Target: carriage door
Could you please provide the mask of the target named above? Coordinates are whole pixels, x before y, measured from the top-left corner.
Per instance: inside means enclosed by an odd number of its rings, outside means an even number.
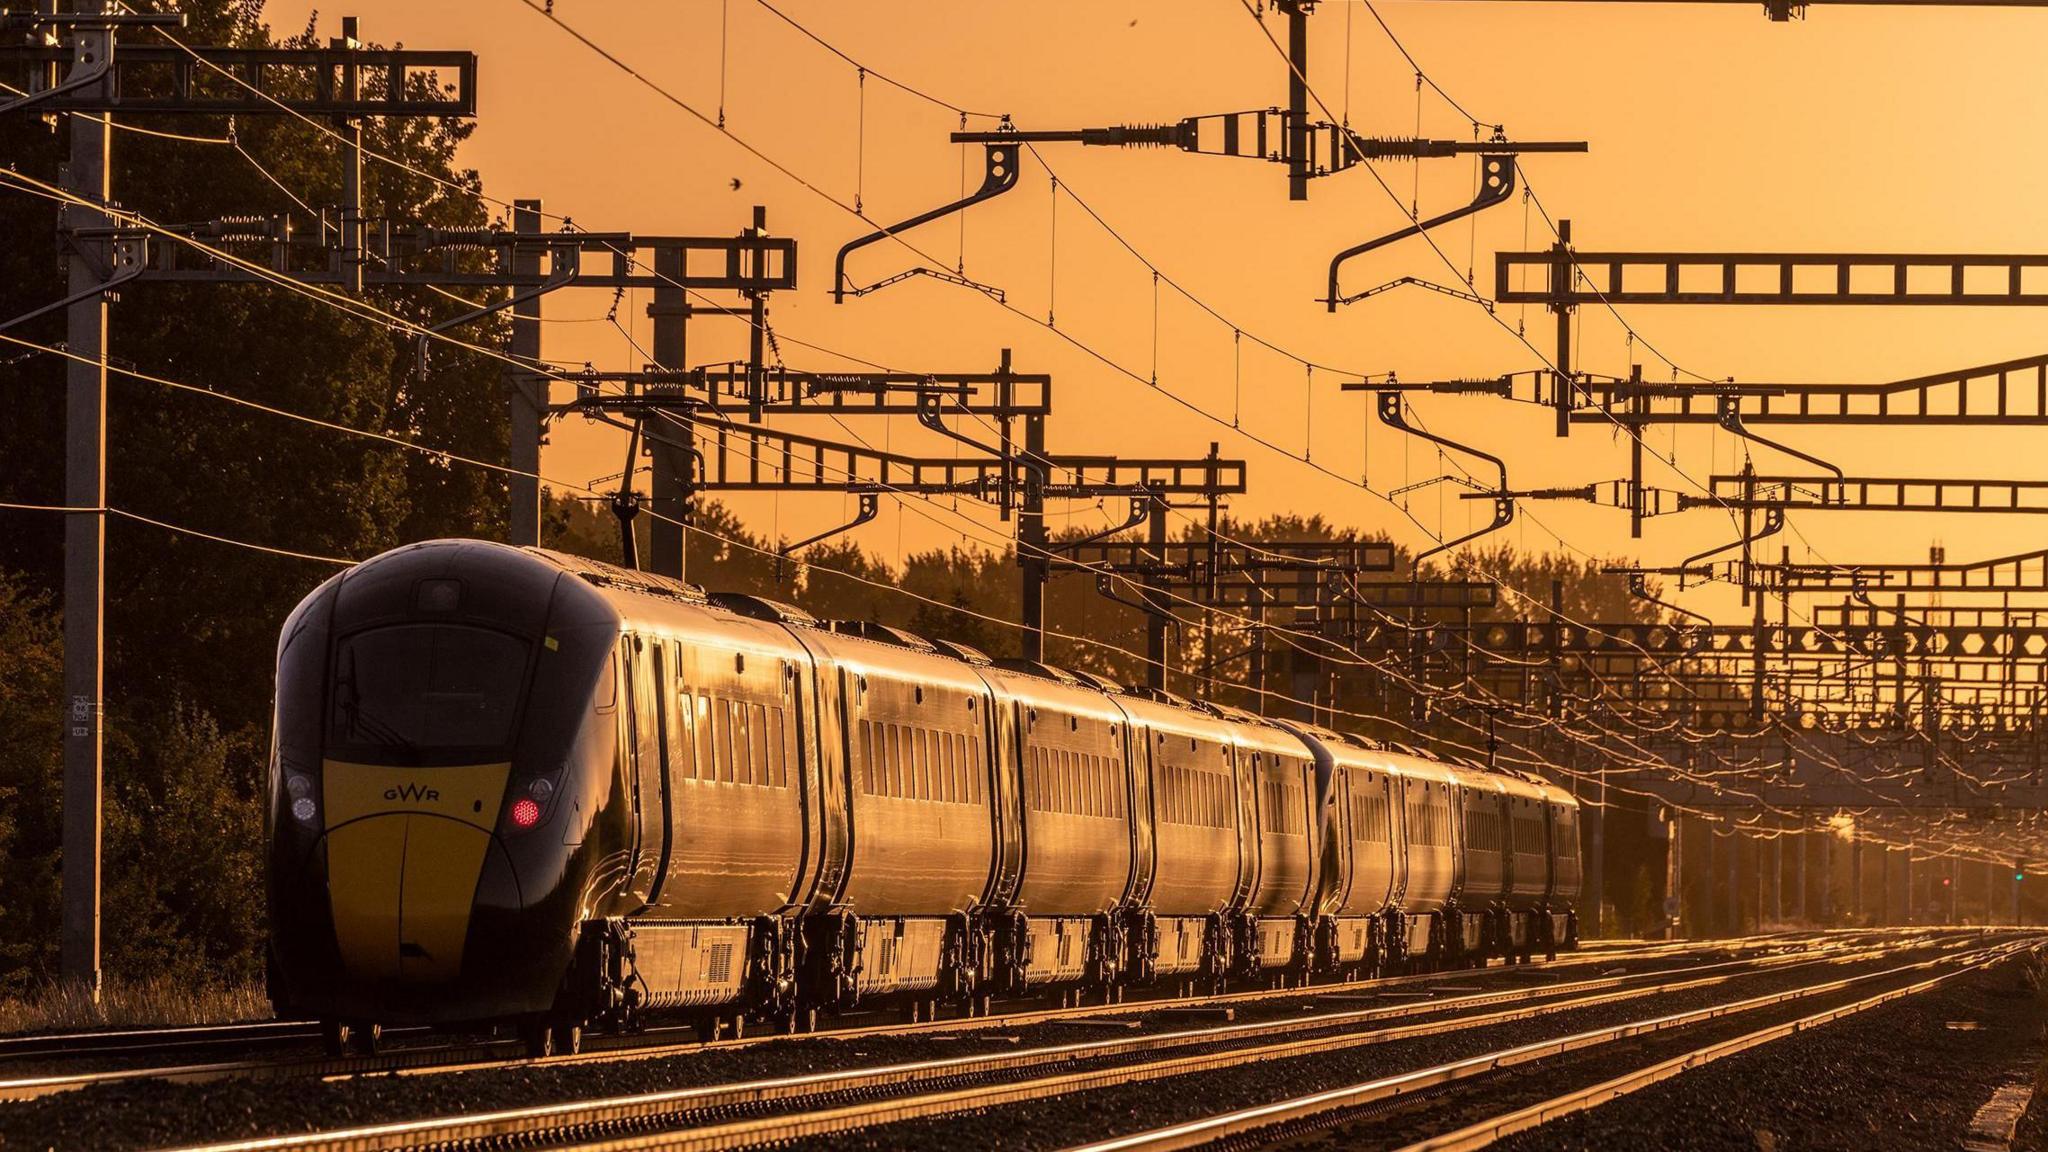
[[[672,826],[670,779],[670,750],[674,747],[675,703],[677,696],[676,671],[667,641],[657,639],[649,645],[651,658],[636,701],[636,712],[640,717],[637,799],[638,859],[636,863],[636,878],[644,869],[649,877],[645,887],[647,904],[658,903],[669,867]]]

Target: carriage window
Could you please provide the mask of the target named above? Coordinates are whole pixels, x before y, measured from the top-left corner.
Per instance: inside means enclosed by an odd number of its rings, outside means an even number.
[[[694,715],[694,697],[686,690],[681,690],[677,698],[677,729],[673,736],[673,773],[677,778],[694,779],[697,775],[695,758]]]
[[[695,717],[692,726],[696,742],[695,767],[696,779],[715,780],[715,761],[713,753],[713,724],[711,718],[711,704],[708,696],[700,694],[695,697]]]
[[[938,800],[941,795],[933,733],[928,729],[918,729],[913,732],[913,738],[916,745],[920,796],[928,800]]]
[[[882,788],[885,793],[892,796],[901,797],[905,795],[902,738],[900,726],[893,724],[883,725],[884,747],[884,770],[885,776]]]
[[[712,778],[717,781],[728,782],[732,781],[731,737],[731,716],[723,701],[713,701],[711,710],[713,722],[713,763]]]
[[[790,753],[785,723],[785,709],[777,708],[772,713],[772,757],[774,768],[776,786],[782,788],[788,787],[788,762]]]
[[[769,737],[765,707],[759,703],[750,706],[749,741],[751,756],[751,773],[754,783],[764,786],[771,785],[775,782],[770,768]]]

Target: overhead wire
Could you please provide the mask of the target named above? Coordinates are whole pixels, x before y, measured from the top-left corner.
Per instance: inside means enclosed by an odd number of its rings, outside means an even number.
[[[630,76],[638,83],[707,124],[712,122],[688,103],[593,40],[532,0],[524,0],[529,8],[556,25],[569,35]],[[865,216],[752,145],[724,128],[717,129],[741,147],[805,188],[838,207],[866,221]],[[1065,331],[1053,328],[1056,333],[1081,350],[1136,381],[1150,383],[1144,377],[1127,368]],[[1262,438],[1240,431],[1249,438],[1298,461],[1301,457]],[[891,233],[890,238],[910,251],[929,260],[929,255],[902,237]],[[1211,419],[1213,415],[1164,389],[1160,389],[1178,402]],[[1022,317],[1022,311],[1004,301],[996,301],[1000,305]],[[1334,476],[1329,470],[1309,461],[1303,462]],[[1511,593],[1533,600],[1510,586]],[[1416,520],[1417,526],[1428,532],[1427,526]],[[1412,521],[1416,518],[1405,510]],[[1357,485],[1371,491],[1367,485]]]
[[[397,164],[398,166],[414,172],[417,174],[428,177],[436,182],[461,191],[469,195],[474,195],[489,200],[493,198],[485,196],[481,193],[480,189],[476,188],[472,185],[468,184],[463,184],[454,182],[441,178],[434,174],[426,172],[420,169],[415,166],[408,164],[402,161],[396,160],[394,158],[382,156],[381,154],[376,154],[377,158],[393,163]],[[768,162],[773,166],[783,171],[787,175],[789,175],[793,178],[798,179],[798,183],[805,183],[799,178],[795,177],[793,173],[789,173],[787,169],[783,169],[781,165],[775,164],[772,160],[768,160],[768,159],[765,155],[760,153],[749,145],[746,145],[744,141],[737,141],[737,138],[735,138],[736,142],[740,143],[744,147],[746,147],[749,151],[753,152]],[[615,57],[611,57],[609,53],[604,53],[602,49],[597,49],[593,43],[592,45],[593,49],[598,50],[601,54],[606,55],[608,59],[612,59],[614,63],[620,63],[622,67],[624,67],[621,62],[617,61]],[[316,122],[312,121],[308,119],[307,122],[318,128],[325,130],[324,126],[320,125]],[[638,73],[635,73],[629,68],[626,70],[631,74],[635,75],[635,77],[643,80],[643,82],[646,82],[644,78],[639,76]],[[690,111],[694,114],[698,115],[701,120],[701,114],[696,114],[694,109],[688,109],[686,104],[684,105],[685,109]],[[589,43],[586,38],[582,37],[579,33],[577,39],[583,39],[587,43]],[[1061,334],[1067,337],[1073,343],[1073,338],[1064,333]],[[1281,450],[1283,455],[1292,455],[1291,453],[1287,453],[1283,450]],[[535,7],[538,11],[538,6],[529,4],[530,7]],[[174,37],[168,37],[168,34],[166,34],[168,39],[169,38],[176,42]],[[307,119],[307,118],[300,114],[300,119]],[[230,79],[234,79],[238,80],[238,78],[232,77],[230,74]],[[336,135],[330,131],[332,130],[328,130],[330,135]],[[506,202],[500,201],[495,202],[502,204]],[[566,220],[566,217],[560,217],[560,219]],[[186,51],[190,52],[191,51],[188,47]],[[900,238],[897,238],[899,242],[902,242]],[[813,191],[819,191],[814,188]],[[181,44],[178,46],[183,47],[183,45]],[[788,17],[784,17],[785,21]],[[1089,351],[1094,352],[1090,348]],[[1510,591],[1518,591],[1512,589]],[[575,34],[572,29],[572,34]],[[722,130],[722,123],[720,126]],[[779,12],[776,14],[781,15]],[[458,340],[457,343],[461,343]],[[197,56],[196,52],[194,55]],[[827,198],[830,199],[829,195]],[[288,111],[290,109],[285,109]],[[845,205],[840,205],[843,207]],[[1256,339],[1258,337],[1253,337]],[[245,87],[248,85],[244,85]],[[1099,356],[1099,352],[1097,355]],[[1300,457],[1296,457],[1297,459]],[[722,122],[722,116],[721,119]]]

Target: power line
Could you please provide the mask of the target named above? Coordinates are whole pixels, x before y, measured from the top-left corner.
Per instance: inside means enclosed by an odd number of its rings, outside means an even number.
[[[440,183],[447,184],[451,187],[457,187],[462,188],[467,191],[471,191],[473,195],[474,194],[477,194],[473,188],[469,188],[461,185],[456,185],[444,180],[441,180]],[[1514,589],[1511,585],[1510,589],[1511,593],[1518,595],[1523,595],[1518,589]],[[1273,446],[1269,445],[1269,447],[1274,447],[1281,452],[1286,455],[1294,455],[1291,453],[1286,452],[1284,449],[1277,449],[1277,446]],[[1071,341],[1073,341],[1073,337],[1064,333],[1061,334]],[[406,167],[410,168],[410,166],[406,165],[405,165],[401,162],[392,161],[395,163],[399,163],[401,167]],[[643,77],[639,77],[637,73],[635,73],[636,78],[642,79],[643,81],[644,83],[645,81]],[[578,38],[581,39],[585,39],[579,35]],[[750,146],[748,146],[750,151],[753,151]],[[1298,459],[1304,459],[1301,457],[1295,457]],[[1422,527],[1419,523],[1418,521],[1418,527]],[[1425,532],[1427,532],[1426,526],[1424,529]],[[1127,374],[1128,374],[1128,370],[1124,370]],[[1415,518],[1411,515],[1410,518],[1413,519]],[[761,155],[760,153],[756,152],[757,155]],[[412,169],[410,170],[419,171],[416,169]],[[1375,493],[1373,494],[1378,495],[1380,494],[1375,492]],[[785,168],[785,173],[788,174],[786,169]],[[456,341],[456,343],[461,343],[460,341]],[[1360,487],[1365,487],[1364,485],[1360,485]],[[1366,490],[1370,491],[1372,490],[1368,488]],[[743,141],[740,142],[745,146]],[[1089,351],[1093,352],[1092,348],[1091,350],[1090,348]],[[1121,365],[1117,366],[1121,369]],[[1327,469],[1323,469],[1321,470],[1327,471]],[[1525,599],[1529,598],[1525,596],[1524,596]],[[388,160],[390,158],[383,158]],[[585,40],[586,43],[589,43],[587,42],[589,41]],[[830,199],[832,199],[828,196],[827,198]],[[912,250],[915,251],[914,247]],[[1384,495],[1382,498],[1385,499]],[[303,119],[304,119],[304,117],[300,117]],[[778,164],[777,167],[780,167]],[[1307,462],[1305,459],[1304,462]],[[1546,527],[1546,531],[1548,530]],[[558,23],[560,22],[558,21],[557,21]],[[610,58],[609,55],[608,58]],[[694,111],[693,108],[692,111]],[[311,121],[308,122],[311,123]],[[729,132],[728,135],[730,135]],[[1098,354],[1097,354],[1098,356],[1100,355]],[[1560,540],[1562,539],[1561,537]]]

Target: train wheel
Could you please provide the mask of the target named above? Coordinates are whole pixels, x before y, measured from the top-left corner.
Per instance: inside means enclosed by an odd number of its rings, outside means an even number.
[[[348,1054],[352,1037],[351,1027],[347,1024],[336,1020],[322,1020],[321,1025],[323,1047],[326,1055],[331,1058],[341,1058]]]
[[[373,1056],[378,1053],[381,1042],[381,1024],[357,1024],[351,1029],[354,1052],[364,1056]]]
[[[583,1030],[580,1025],[572,1023],[556,1024],[550,1031],[553,1050],[555,1054],[572,1055],[580,1053],[583,1036]]]
[[[520,1035],[528,1057],[534,1059],[547,1058],[555,1053],[555,1031],[544,1022],[537,1020],[523,1023],[520,1027]]]

